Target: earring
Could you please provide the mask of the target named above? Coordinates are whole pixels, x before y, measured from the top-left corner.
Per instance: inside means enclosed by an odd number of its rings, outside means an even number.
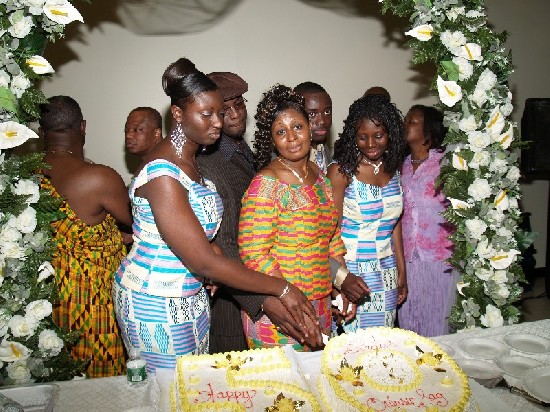
[[[171,136],[171,143],[175,149],[176,153],[176,154],[180,159],[182,156],[182,150],[186,142],[186,138],[182,129],[181,124],[182,123],[178,122],[174,130],[172,131]]]

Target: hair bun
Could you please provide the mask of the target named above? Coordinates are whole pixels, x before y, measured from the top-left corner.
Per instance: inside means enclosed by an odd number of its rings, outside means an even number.
[[[170,64],[166,69],[162,77],[162,86],[165,93],[168,97],[173,97],[174,89],[177,89],[176,84],[189,75],[199,72],[193,62],[186,58],[181,58],[176,61]]]

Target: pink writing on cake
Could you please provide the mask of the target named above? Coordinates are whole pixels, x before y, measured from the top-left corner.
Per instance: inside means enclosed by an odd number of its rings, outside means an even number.
[[[425,393],[421,388],[416,391],[418,397],[392,397],[389,395],[384,399],[380,399],[372,397],[366,399],[365,404],[370,408],[376,411],[383,411],[392,410],[395,408],[408,406],[411,407],[416,407],[422,410],[428,406],[434,406],[443,407],[447,406],[449,402],[444,396],[444,395],[438,392],[434,393]]]
[[[206,390],[200,391],[193,401],[196,404],[226,402],[234,402],[242,405],[248,409],[253,408],[254,404],[253,400],[256,395],[256,390],[226,390],[216,391],[213,387],[211,383],[208,383]]]
[[[391,348],[394,346],[389,340],[384,342],[378,342],[357,346],[351,345],[345,348],[343,352],[344,356],[357,353],[362,353],[368,350],[386,349]]]

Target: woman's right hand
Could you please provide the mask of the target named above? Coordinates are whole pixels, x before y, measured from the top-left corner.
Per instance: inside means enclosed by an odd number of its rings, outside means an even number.
[[[288,285],[288,291],[281,296],[279,298],[288,310],[298,325],[305,330],[305,316],[307,316],[314,321],[315,325],[319,325],[316,313],[312,305],[302,292],[300,289],[290,283],[286,283],[285,289]]]

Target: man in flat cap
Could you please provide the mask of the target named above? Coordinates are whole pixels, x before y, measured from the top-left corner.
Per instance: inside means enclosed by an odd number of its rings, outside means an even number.
[[[207,75],[215,82],[224,99],[224,122],[220,139],[208,151],[196,157],[203,176],[213,182],[223,201],[224,211],[222,222],[214,241],[227,257],[240,261],[237,239],[238,235],[238,227],[242,198],[256,172],[253,153],[244,139],[247,119],[246,101],[242,95],[248,91],[248,84],[238,75],[228,72],[214,72]],[[286,333],[301,341],[304,339],[303,332],[294,323],[291,315],[277,298],[264,295],[256,295],[230,288],[222,285],[214,295],[211,301],[210,353],[246,350],[248,346],[244,335],[241,317],[241,308],[247,312],[251,319],[258,320],[265,314]]]

